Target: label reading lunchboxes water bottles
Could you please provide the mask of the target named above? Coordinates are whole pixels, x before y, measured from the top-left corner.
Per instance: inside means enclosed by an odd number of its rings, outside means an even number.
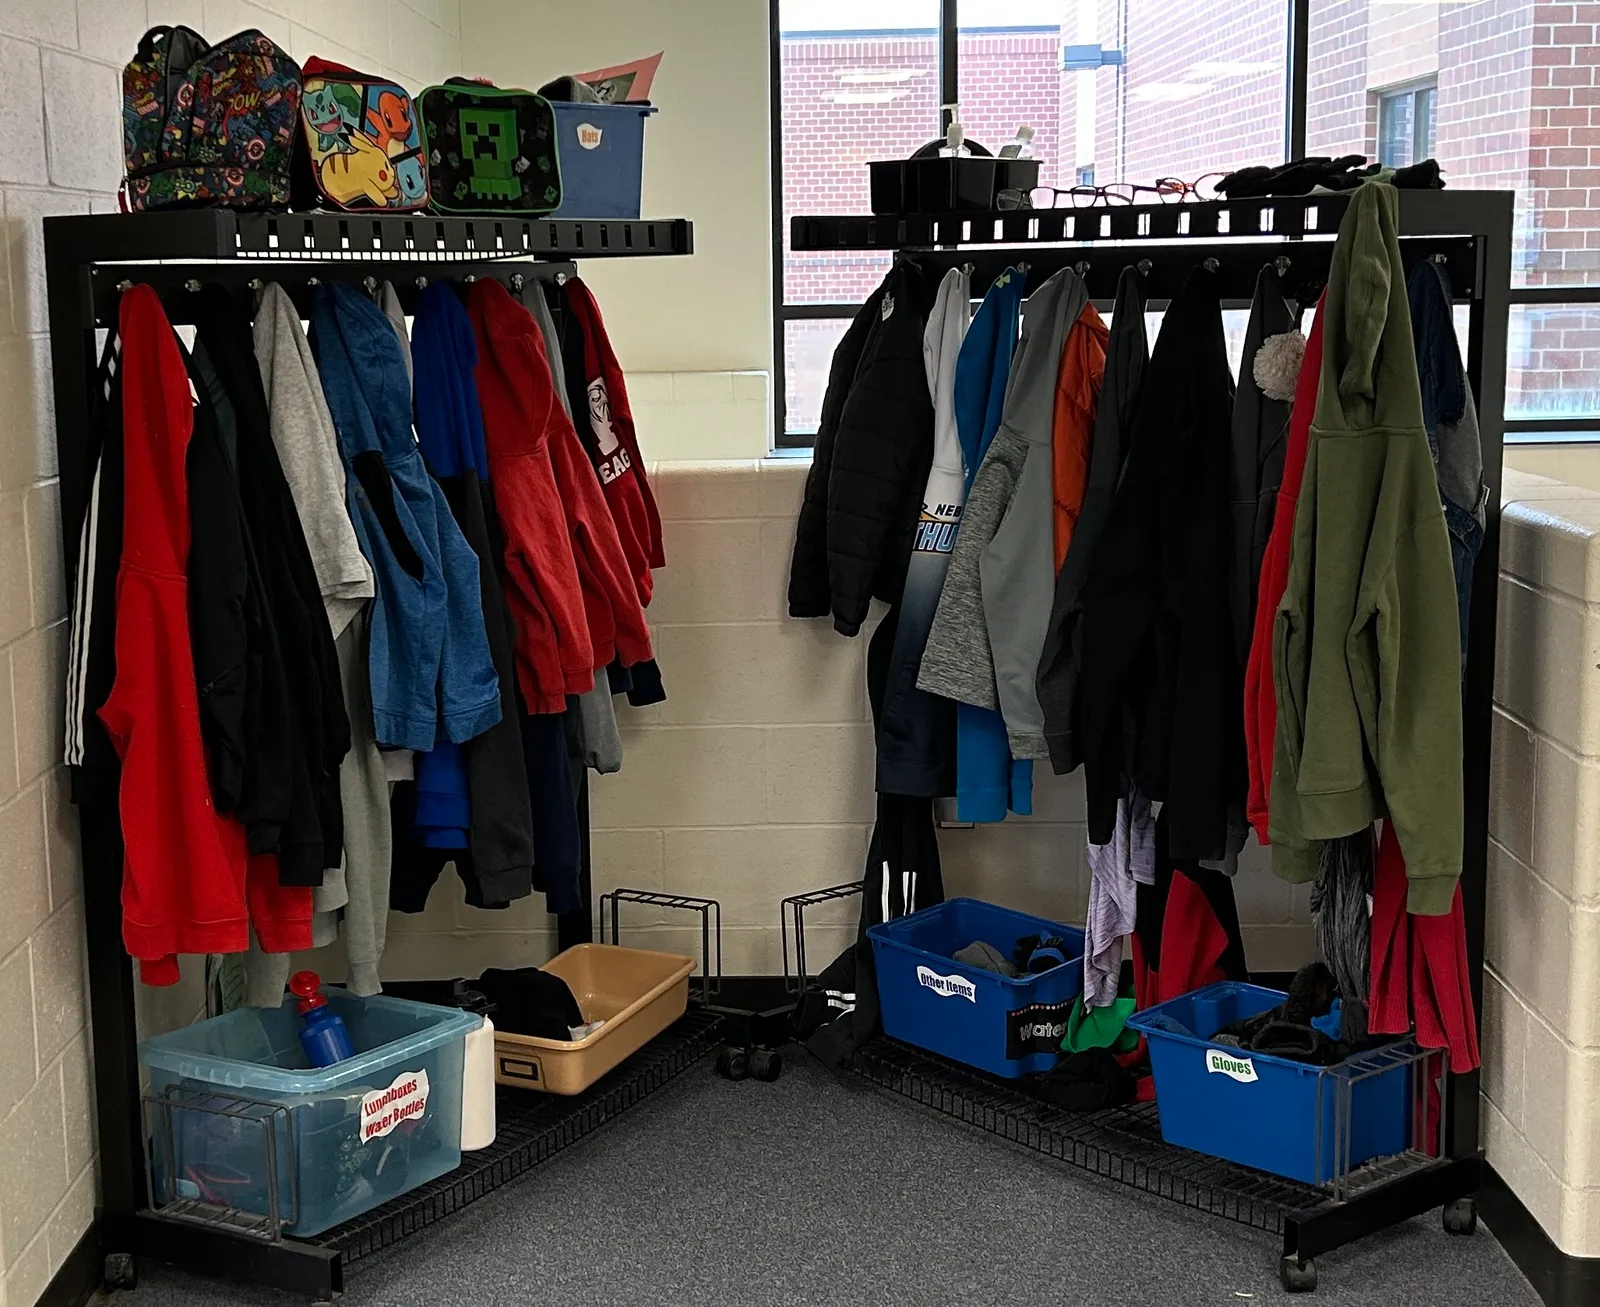
[[[1206,1064],[1208,1073],[1225,1075],[1238,1082],[1247,1084],[1256,1082],[1259,1078],[1251,1059],[1235,1055],[1216,1049],[1207,1049]]]
[[[360,1141],[364,1143],[388,1135],[403,1122],[419,1118],[425,1114],[429,1093],[429,1078],[425,1069],[400,1074],[387,1088],[369,1093],[362,1098],[360,1112]]]
[[[960,975],[943,975],[923,965],[917,965],[917,977],[919,985],[943,997],[959,997],[976,1004],[976,987],[971,981]]]

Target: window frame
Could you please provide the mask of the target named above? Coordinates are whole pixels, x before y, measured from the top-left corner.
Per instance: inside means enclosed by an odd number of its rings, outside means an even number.
[[[786,327],[791,321],[851,319],[860,308],[859,304],[787,304],[785,298],[782,120],[782,40],[779,0],[769,0],[772,246],[774,452],[798,454],[814,446],[814,435],[787,432]],[[1284,0],[1286,28],[1285,158],[1304,158],[1307,135],[1310,0]],[[1600,442],[1600,413],[1563,418],[1504,418],[1505,443],[1553,444]],[[944,107],[959,102],[959,0],[939,0],[939,132],[948,127],[951,112]],[[1600,285],[1544,285],[1510,288],[1510,305],[1600,304]],[[1437,94],[1437,75],[1377,91],[1381,123],[1381,97],[1427,89]]]

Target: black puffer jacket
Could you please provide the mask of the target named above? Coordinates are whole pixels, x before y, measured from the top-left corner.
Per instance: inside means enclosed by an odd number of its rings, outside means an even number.
[[[797,531],[789,588],[790,616],[833,616],[836,629],[849,637],[858,633],[874,596],[892,604],[900,597],[932,455],[933,409],[923,354],[923,335],[933,295],[925,274],[909,262],[899,262],[864,307],[836,351]]]

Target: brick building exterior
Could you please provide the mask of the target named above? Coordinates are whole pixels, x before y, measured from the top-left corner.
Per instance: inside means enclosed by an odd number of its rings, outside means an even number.
[[[906,34],[798,35],[782,40],[783,214],[869,211],[868,161],[905,157],[938,135],[939,84],[937,34],[933,30]],[[1058,158],[1060,108],[1059,29],[963,33],[960,57],[963,84],[973,89],[963,106],[967,134],[993,151],[1012,138],[1019,123],[1036,127],[1035,145],[1052,178]],[[860,302],[881,279],[886,263],[880,256],[789,254],[785,258],[785,291],[788,302]]]
[[[1513,190],[1518,197],[1513,279],[1523,285],[1600,284],[1600,3],[1541,4],[1531,0],[1446,0],[1383,4],[1373,0],[1311,0],[1306,147],[1311,154],[1377,154],[1382,96],[1407,88],[1434,86],[1432,147],[1451,187]],[[1182,177],[1282,159],[1285,145],[1287,0],[1179,4],[1166,0],[1063,0],[1059,27],[961,33],[962,112],[971,137],[997,148],[1022,121],[1034,126],[1046,184],[1068,185],[1090,164],[1098,182]],[[904,155],[937,132],[937,36],[929,32],[838,35],[789,34],[782,40],[784,212],[867,211],[867,159]],[[1600,305],[1520,307],[1512,316],[1507,411],[1518,417],[1600,412]],[[786,254],[787,301],[858,303],[887,266],[882,257]],[[826,322],[790,326],[791,416],[814,410],[828,354],[843,326]],[[1124,65],[1062,72],[1060,46],[1094,44],[1123,53]]]

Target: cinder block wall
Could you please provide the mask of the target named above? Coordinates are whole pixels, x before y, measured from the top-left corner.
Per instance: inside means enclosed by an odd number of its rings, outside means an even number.
[[[0,1048],[0,1303],[31,1307],[88,1227],[97,1197],[77,831],[59,763],[66,628],[41,226],[44,215],[114,210],[121,173],[120,70],[149,24],[189,24],[213,41],[258,26],[300,59],[317,53],[418,87],[460,70],[458,0],[350,0],[314,7],[292,0],[149,0],[0,0],[0,368],[0,677]],[[200,1006],[201,960],[185,959],[186,983],[171,991],[144,991],[141,1016],[147,1029],[189,1020]]]
[[[873,814],[873,747],[863,670],[870,629],[852,641],[836,635],[827,621],[796,621],[785,616],[788,565],[807,461],[773,460],[658,465],[651,475],[663,516],[667,557],[649,613],[670,698],[644,711],[618,705],[626,756],[622,773],[593,781],[593,859],[597,893],[619,885],[714,897],[722,903],[725,973],[778,974],[782,968],[779,902],[786,895],[861,878]],[[1040,768],[1033,817],[993,826],[939,832],[947,892],[974,895],[1064,921],[1081,921],[1088,896],[1082,775],[1057,779]],[[414,919],[391,915],[386,977],[475,974],[485,966],[544,961],[554,944],[538,899],[493,914],[468,908],[453,877],[436,890],[427,912]],[[1306,892],[1278,881],[1254,848],[1235,882],[1251,965],[1264,970],[1292,969],[1312,956]],[[697,918],[627,910],[623,941],[699,954]],[[859,900],[847,900],[808,914],[808,954],[814,968],[827,962],[852,935]]]
[[[1484,1128],[1489,1160],[1564,1252],[1600,1257],[1600,493],[1564,481],[1506,471],[1498,641],[1483,1049]]]

